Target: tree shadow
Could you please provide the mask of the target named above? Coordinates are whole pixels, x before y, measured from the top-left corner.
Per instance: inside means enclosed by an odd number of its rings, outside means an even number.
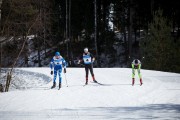
[[[137,106],[131,107],[119,107],[121,106],[115,107],[84,107],[78,108],[74,107],[68,108],[61,108],[61,106],[56,106],[56,110],[52,108],[48,109],[44,109],[39,111],[0,111],[0,120],[12,120],[10,119],[17,120],[21,120],[25,119],[32,120],[50,120],[48,119],[57,120],[150,120],[179,120],[180,118],[180,104],[150,104],[152,105],[148,105],[136,107]]]
[[[60,111],[65,113],[63,114],[77,113],[77,111],[81,119],[93,119],[114,120],[119,120],[123,119],[132,120],[144,120],[149,119],[153,120],[156,119],[161,120],[168,119],[175,120],[180,119],[180,104],[151,104],[153,105],[149,105],[137,107],[89,107],[73,109],[56,109],[53,111]]]

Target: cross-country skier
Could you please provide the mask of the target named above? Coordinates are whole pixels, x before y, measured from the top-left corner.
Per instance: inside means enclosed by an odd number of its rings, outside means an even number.
[[[85,84],[87,85],[88,83],[88,79],[89,69],[92,76],[94,82],[97,83],[97,80],[96,82],[95,77],[93,71],[93,63],[95,59],[93,55],[89,52],[88,53],[88,48],[84,48],[84,52],[82,56],[81,56],[79,61],[78,62],[79,65],[82,61],[84,63],[85,67],[86,76],[86,80]]]
[[[142,76],[140,72],[141,67],[141,63],[140,60],[136,59],[134,61],[133,59],[132,66],[132,87],[134,85],[135,81],[135,74],[136,70],[137,70],[140,81],[140,85],[144,84],[142,82]]]
[[[50,65],[51,71],[51,75],[53,75],[53,69],[54,67],[54,71],[53,86],[50,88],[55,88],[56,86],[56,82],[57,72],[59,76],[59,90],[61,87],[62,78],[61,75],[63,67],[64,69],[64,73],[66,73],[66,62],[62,56],[61,56],[59,52],[56,52],[54,57],[52,59]]]

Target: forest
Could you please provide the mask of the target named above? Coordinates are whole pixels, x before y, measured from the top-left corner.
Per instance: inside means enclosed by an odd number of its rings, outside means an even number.
[[[0,68],[17,67],[41,67],[48,66],[51,59],[56,51],[59,51],[68,63],[69,67],[78,67],[77,62],[78,58],[82,55],[84,47],[88,47],[90,52],[96,57],[95,67],[131,67],[131,63],[133,59],[139,59],[142,63],[142,68],[145,69],[156,70],[180,73],[180,8],[179,10],[180,1],[148,0],[0,0],[0,47]]]

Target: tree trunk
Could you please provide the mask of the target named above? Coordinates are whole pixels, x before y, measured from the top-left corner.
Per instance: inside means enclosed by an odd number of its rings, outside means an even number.
[[[97,41],[97,4],[96,0],[94,0],[94,15],[95,13],[94,18],[95,16],[94,22],[94,26],[95,24],[94,29],[94,40],[95,44],[96,56],[97,62],[97,66],[99,66],[99,58],[98,54]]]
[[[1,10],[2,0],[0,0],[0,32],[1,30]]]
[[[12,77],[12,73],[10,72],[7,73],[7,78],[6,83],[5,92],[8,92],[9,90],[10,82]]]
[[[41,45],[40,44],[42,33],[41,35],[42,31],[41,33],[41,28],[39,27],[41,27],[39,24],[38,33],[38,66],[41,67],[41,59],[40,52],[41,48],[40,50],[41,46],[40,48]],[[42,15],[41,10],[41,0],[39,0],[39,23],[42,23],[42,16],[41,13]]]
[[[24,59],[25,61],[24,60],[26,67],[29,67],[28,62],[28,56],[29,50],[28,41],[26,41],[25,45],[24,55]],[[24,35],[23,35],[23,41],[25,41],[25,39],[28,37]]]
[[[134,31],[135,39],[135,44],[137,41],[137,29],[135,27]]]
[[[178,26],[177,37],[178,39],[180,36],[180,22],[178,22]]]
[[[0,42],[0,79],[1,77],[1,73],[2,61],[2,44]],[[1,30],[1,10],[2,0],[0,0],[0,32]],[[1,35],[1,34],[0,33],[0,35]]]
[[[40,38],[41,40],[40,36],[42,35],[39,35],[38,38],[38,66],[41,67],[41,60],[40,49],[41,51],[40,46]]]
[[[66,46],[67,58],[69,58],[69,54],[68,41],[69,41],[68,34],[68,0],[66,0]]]
[[[124,36],[125,48],[125,52],[126,62],[127,67],[128,65],[128,46],[126,34],[126,26],[124,26],[123,29]]]
[[[131,60],[132,62],[132,23],[133,25],[132,16],[132,0],[130,0],[129,13],[129,22],[128,35],[128,39],[129,53],[129,64]]]
[[[44,46],[45,58],[47,58],[46,44],[46,19],[45,10],[43,8],[43,12],[44,20],[43,18],[44,22],[44,31],[43,29],[44,33],[43,32],[44,35],[43,37],[44,41]],[[44,2],[43,5],[45,4]]]
[[[151,0],[151,16],[155,15],[154,14],[154,0]]]
[[[0,92],[4,92],[4,89],[2,84],[0,84]]]
[[[69,47],[70,51],[70,62],[69,60],[70,66],[72,66],[73,62],[73,54],[72,49],[73,51],[72,43],[71,30],[71,0],[69,0],[69,43],[70,49]]]

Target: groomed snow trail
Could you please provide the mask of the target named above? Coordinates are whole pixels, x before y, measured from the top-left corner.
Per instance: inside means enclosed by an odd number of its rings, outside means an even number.
[[[92,119],[97,120],[115,120],[128,119],[138,120],[155,119],[162,120],[166,119],[173,120],[180,120],[180,74],[170,73],[157,71],[141,70],[144,84],[140,87],[138,78],[136,74],[135,86],[131,86],[131,69],[125,68],[94,68],[95,76],[98,82],[99,82],[105,85],[99,85],[95,83],[90,82],[93,79],[89,76],[89,85],[83,87],[85,80],[85,70],[82,68],[67,68],[67,72],[66,77],[67,77],[68,87],[66,87],[65,75],[62,73],[63,80],[62,87],[61,91],[57,90],[58,87],[54,89],[49,89],[52,85],[52,76],[50,76],[50,68],[19,68],[20,74],[26,76],[28,72],[31,73],[36,73],[36,74],[26,77],[26,82],[33,86],[22,90],[13,90],[7,93],[0,94],[0,120],[71,120],[88,120]],[[43,79],[38,79],[41,75]],[[39,82],[36,82],[37,78]],[[57,82],[58,85],[58,79]]]

